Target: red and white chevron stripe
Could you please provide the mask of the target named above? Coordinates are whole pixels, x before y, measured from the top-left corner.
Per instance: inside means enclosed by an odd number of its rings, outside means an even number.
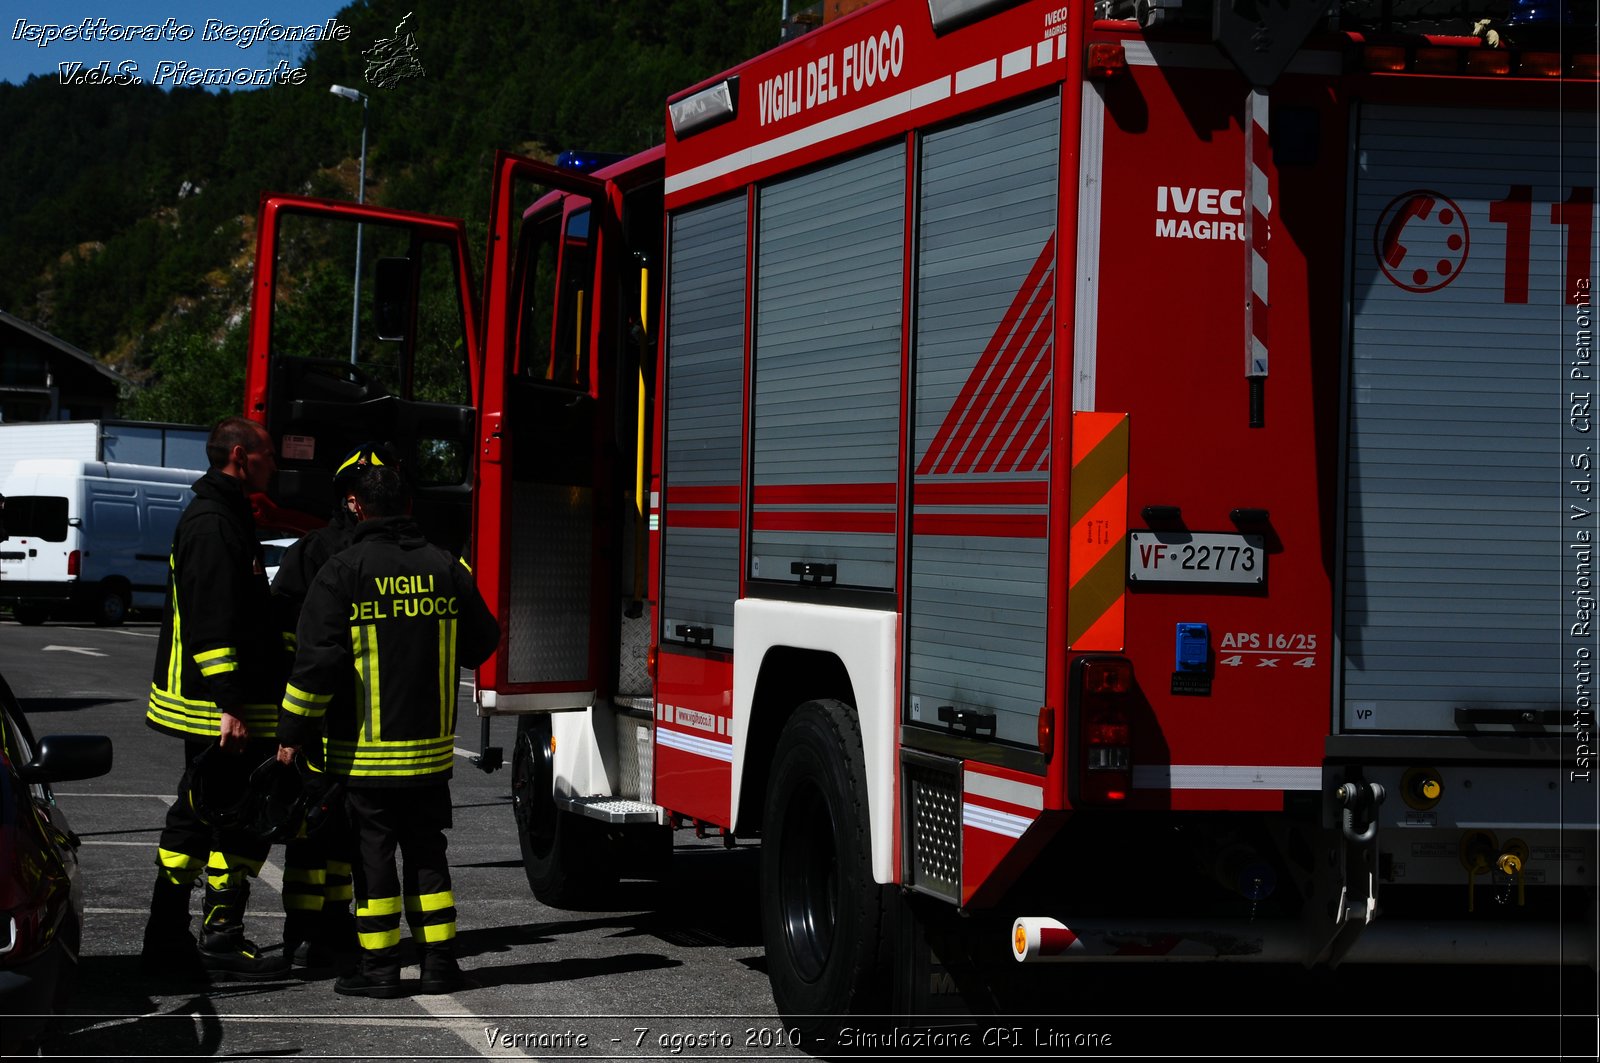
[[[1245,221],[1245,231],[1249,257],[1247,279],[1249,296],[1246,302],[1246,377],[1264,377],[1268,375],[1268,279],[1269,269],[1268,250],[1270,238],[1269,217],[1271,205],[1269,183],[1270,162],[1268,96],[1262,89],[1252,89],[1248,97],[1245,130],[1247,165],[1245,191],[1248,204]]]

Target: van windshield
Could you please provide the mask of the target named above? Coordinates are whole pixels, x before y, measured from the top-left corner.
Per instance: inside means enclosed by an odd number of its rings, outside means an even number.
[[[66,538],[68,523],[68,505],[65,496],[10,496],[5,499],[4,514],[5,533],[10,537],[31,537],[50,542],[63,542]]]

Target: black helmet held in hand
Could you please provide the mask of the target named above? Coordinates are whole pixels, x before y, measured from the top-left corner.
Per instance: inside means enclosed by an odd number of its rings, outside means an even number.
[[[242,774],[237,757],[212,744],[195,759],[185,777],[185,794],[199,821],[209,827],[240,830],[278,844],[318,830],[342,798],[343,786],[323,773],[311,770],[298,755],[294,764],[282,764],[272,755]]]

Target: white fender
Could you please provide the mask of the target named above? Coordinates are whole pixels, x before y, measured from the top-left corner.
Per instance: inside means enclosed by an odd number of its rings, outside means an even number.
[[[880,885],[894,882],[895,737],[898,714],[896,652],[899,617],[893,612],[747,598],[735,602],[732,744],[731,816],[737,817],[747,754],[752,702],[762,662],[769,648],[780,646],[831,653],[843,662],[853,686],[863,743],[874,878]],[[764,778],[767,765],[750,765],[754,778]]]

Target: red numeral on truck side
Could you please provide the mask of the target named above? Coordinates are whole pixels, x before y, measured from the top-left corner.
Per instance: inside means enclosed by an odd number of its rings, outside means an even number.
[[[1564,301],[1569,305],[1577,305],[1589,290],[1593,232],[1594,192],[1593,187],[1574,187],[1564,202],[1550,204],[1550,223],[1566,228],[1565,281]],[[1489,220],[1507,226],[1505,259],[1504,302],[1522,304],[1528,302],[1532,212],[1532,187],[1527,185],[1511,186],[1506,198],[1489,204]]]

